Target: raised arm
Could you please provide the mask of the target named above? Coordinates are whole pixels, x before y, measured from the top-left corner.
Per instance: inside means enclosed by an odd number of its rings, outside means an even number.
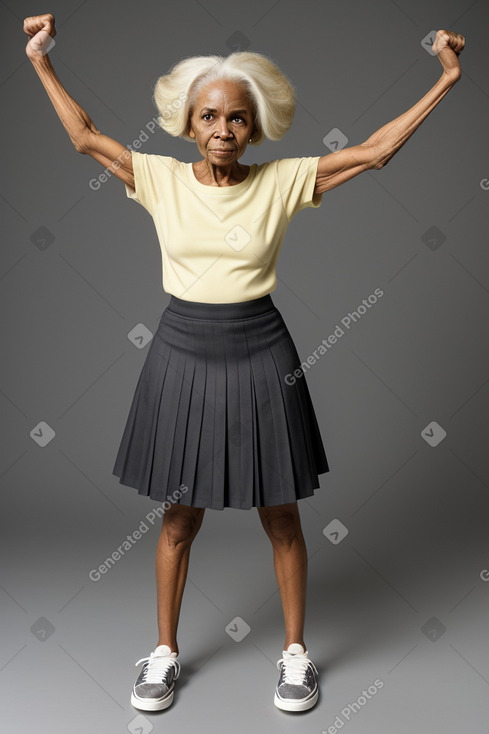
[[[134,180],[131,151],[115,140],[100,133],[89,116],[65,90],[56,74],[46,51],[49,42],[56,34],[54,17],[51,13],[25,18],[23,28],[24,32],[30,37],[26,47],[26,52],[75,148],[78,152],[90,155],[125,183],[134,188]]]
[[[404,144],[434,108],[461,77],[461,68],[457,57],[465,45],[465,37],[449,31],[439,30],[432,48],[443,67],[443,73],[434,86],[412,107],[403,114],[374,132],[365,142],[359,145],[345,148],[321,157],[318,164],[316,184],[314,193],[322,193],[339,185],[366,170],[382,168]]]

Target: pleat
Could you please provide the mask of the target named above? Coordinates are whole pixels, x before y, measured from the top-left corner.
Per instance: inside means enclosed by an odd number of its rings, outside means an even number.
[[[299,421],[291,395],[287,393],[287,387],[283,379],[290,369],[290,362],[284,363],[280,358],[282,354],[275,345],[268,348],[270,357],[267,361],[270,383],[273,387],[274,392],[270,401],[273,407],[275,448],[278,465],[280,469],[279,480],[273,487],[273,495],[269,500],[276,504],[294,502],[301,490],[301,485],[308,482],[308,473],[302,464],[302,427]]]
[[[185,461],[190,459],[190,437],[188,431],[188,425],[190,413],[191,401],[193,395],[196,364],[193,352],[190,348],[185,353],[185,360],[178,401],[178,407],[172,439],[170,464],[168,474],[167,491],[170,499],[175,497],[178,490],[185,484],[183,474]],[[190,491],[190,496],[185,498],[191,501],[192,495],[192,486],[187,484],[185,492]]]
[[[305,440],[304,445],[310,460],[310,473],[317,478],[317,475],[329,471],[329,467],[317,420],[306,380],[303,376],[297,383],[299,395],[298,404],[302,414]],[[314,487],[318,487],[320,483],[316,482]]]
[[[175,478],[174,459],[178,453],[179,433],[179,422],[183,414],[181,408],[185,398],[185,378],[188,357],[187,352],[171,347],[165,380],[156,412],[157,417],[156,424],[157,428],[153,446],[153,470],[151,478],[151,496],[156,497],[164,501],[174,495],[180,484],[179,471]]]
[[[314,410],[311,414],[312,402],[303,377],[296,379],[292,385],[286,383],[285,377],[300,366],[300,361],[297,353],[290,340],[282,340],[275,348],[271,350],[276,368],[283,401],[278,401],[284,408],[285,420],[287,424],[289,444],[288,448],[293,464],[293,473],[295,485],[291,493],[287,486],[287,495],[299,498],[310,495],[310,490],[319,487],[317,476],[322,457],[314,438],[314,433],[311,429],[311,418],[314,418]]]
[[[204,396],[200,437],[199,463],[195,485],[195,502],[199,504],[209,502],[212,506],[221,504],[224,475],[226,416],[225,399],[226,384],[222,374],[226,366],[222,362],[220,339],[220,325],[204,321],[196,327],[202,330],[199,341],[205,352],[205,362],[206,375],[204,383]]]
[[[184,355],[179,354],[178,350],[170,348],[169,357],[164,381],[160,390],[155,389],[155,406],[152,418],[155,428],[152,435],[152,455],[145,480],[150,487],[150,495],[162,501],[166,500],[166,496],[171,489],[168,485],[169,479],[169,466],[181,387],[181,377],[183,369]]]
[[[180,502],[192,506],[198,506],[196,502],[197,496],[195,490],[195,486],[198,479],[199,457],[199,452],[201,444],[201,437],[205,394],[206,372],[206,366],[205,361],[200,354],[193,325],[187,324],[188,332],[187,338],[193,366],[192,382],[189,386],[190,391],[188,415],[185,416],[185,434],[183,439],[185,446],[185,452],[181,477],[181,481],[186,490]]]
[[[229,478],[227,494],[231,498],[231,489],[239,487],[239,495],[233,490],[232,494],[234,501],[239,508],[249,508],[255,504],[256,488],[258,484],[257,465],[257,447],[255,426],[256,420],[256,408],[250,357],[246,336],[245,321],[237,321],[229,325],[226,356],[226,368],[228,384],[227,396],[228,406],[228,434],[227,439],[228,461],[228,474]]]
[[[213,492],[218,493],[213,498],[213,502],[221,507],[229,503],[229,488],[227,478],[228,449],[227,444],[227,432],[228,428],[227,417],[227,397],[228,389],[227,368],[225,350],[225,325],[221,321],[215,330],[215,334],[217,342],[215,346],[215,358],[212,362],[215,373],[216,397],[215,422],[214,426],[215,446],[213,458],[215,480],[213,484]]]
[[[280,496],[283,491],[284,476],[290,475],[291,467],[290,456],[282,448],[284,441],[284,419],[281,409],[276,400],[277,386],[276,374],[272,365],[273,372],[270,368],[270,347],[265,343],[258,324],[249,324],[247,328],[247,339],[249,346],[250,360],[252,372],[252,388],[255,394],[257,446],[255,452],[254,460],[259,470],[259,480],[255,489],[255,504],[281,504]]]
[[[200,452],[197,477],[196,478],[196,491],[195,498],[196,502],[206,501],[213,505],[213,497],[216,489],[214,485],[214,455],[216,440],[215,432],[216,392],[216,372],[212,359],[212,345],[209,325],[204,321],[202,325],[203,333],[200,337],[200,341],[204,348],[206,357],[206,375],[204,387],[204,396],[200,443]]]
[[[156,348],[153,338],[137,382],[115,463],[113,473],[120,478],[121,483],[138,488],[140,494],[149,494],[149,487],[148,476],[151,472],[152,464],[154,438],[160,391],[165,380],[167,360],[163,358],[153,359],[153,355]]]

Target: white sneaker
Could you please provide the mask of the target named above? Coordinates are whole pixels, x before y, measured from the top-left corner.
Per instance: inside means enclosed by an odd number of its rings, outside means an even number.
[[[305,651],[302,645],[298,643],[292,643],[283,653],[283,657],[277,661],[277,666],[281,671],[275,692],[274,703],[278,708],[289,711],[302,711],[313,707],[318,699],[317,669],[313,663],[308,657],[308,651]]]
[[[138,666],[143,661],[143,666],[133,687],[131,698],[131,704],[138,709],[153,711],[165,709],[172,704],[174,696],[174,681],[178,678],[180,671],[180,664],[177,659],[178,653],[172,652],[168,645],[159,645],[149,656],[141,659],[134,665]]]

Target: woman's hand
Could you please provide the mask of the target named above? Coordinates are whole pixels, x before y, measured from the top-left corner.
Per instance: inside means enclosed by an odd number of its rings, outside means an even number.
[[[56,35],[55,22],[54,16],[50,13],[31,17],[24,18],[23,30],[30,38],[26,46],[26,54],[31,59],[47,53],[47,49],[52,39]]]
[[[446,73],[455,79],[459,79],[462,73],[460,63],[458,57],[465,45],[465,37],[459,34],[445,30],[438,30],[432,48],[433,53],[437,55]]]

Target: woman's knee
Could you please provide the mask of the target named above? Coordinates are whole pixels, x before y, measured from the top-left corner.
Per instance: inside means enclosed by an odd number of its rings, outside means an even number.
[[[162,531],[166,537],[168,544],[174,547],[181,545],[190,545],[195,537],[201,526],[205,510],[205,508],[197,508],[184,506],[176,504],[164,513],[162,524]]]
[[[290,546],[296,538],[302,536],[300,517],[297,509],[297,505],[294,503],[289,505],[259,508],[259,513],[262,524],[267,534],[274,545],[286,546]]]

